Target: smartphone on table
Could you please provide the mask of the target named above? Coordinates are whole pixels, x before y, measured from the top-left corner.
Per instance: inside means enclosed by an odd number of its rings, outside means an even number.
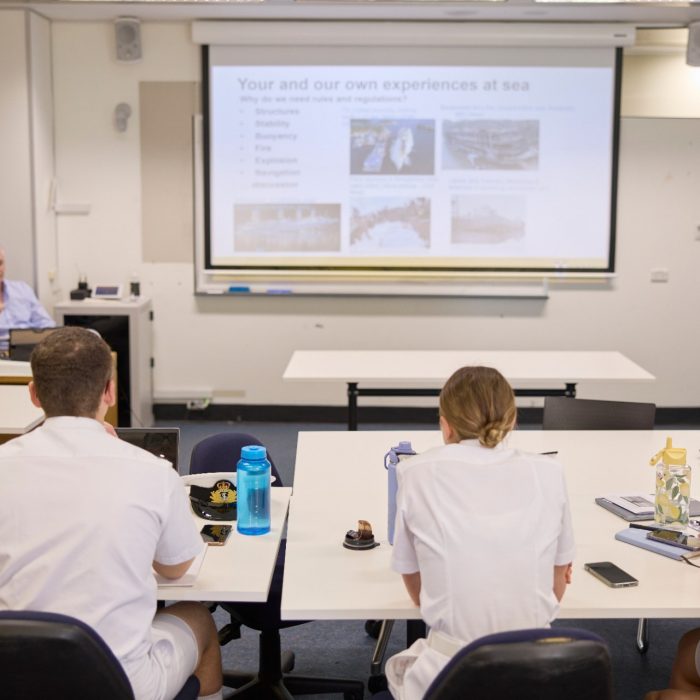
[[[676,546],[692,551],[700,551],[700,537],[691,536],[678,531],[659,529],[651,531],[647,535],[648,539]]]
[[[633,577],[622,569],[611,562],[607,561],[586,563],[584,569],[603,582],[607,585],[614,588],[635,586],[638,585],[638,580]]]
[[[232,525],[220,525],[206,524],[201,529],[200,533],[204,542],[210,545],[223,545],[226,541],[232,530]]]

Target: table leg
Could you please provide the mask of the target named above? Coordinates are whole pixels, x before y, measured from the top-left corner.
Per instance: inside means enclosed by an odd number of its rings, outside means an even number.
[[[381,674],[386,651],[393,627],[394,620],[382,620],[373,656],[371,661],[370,672],[370,676],[377,676]]]
[[[359,396],[379,396],[383,397],[398,396],[404,397],[409,396],[415,397],[422,396],[440,396],[440,389],[410,388],[368,388],[358,389],[358,382],[347,382],[348,408],[348,431],[356,431],[358,427],[358,407],[357,402]],[[565,389],[514,389],[514,396],[529,397],[564,396],[572,398],[576,398],[576,382],[565,382]]]
[[[358,386],[354,381],[347,384],[348,406],[348,431],[357,431],[357,408]]]
[[[648,620],[645,618],[640,618],[638,622],[638,627],[636,641],[637,648],[640,654],[643,654],[647,652],[649,646],[648,629]]]

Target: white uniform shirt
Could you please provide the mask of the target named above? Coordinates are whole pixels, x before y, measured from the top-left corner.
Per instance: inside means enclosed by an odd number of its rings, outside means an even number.
[[[561,465],[550,457],[529,454],[499,446],[492,449],[483,447],[474,439],[442,446],[400,462],[397,468],[398,483],[396,528],[392,560],[392,569],[403,574],[421,572],[420,606],[422,618],[431,628],[467,643],[487,634],[508,630],[548,626],[558,611],[558,602],[553,592],[553,567],[571,562],[574,555],[574,543],[565,481]],[[399,695],[407,698],[420,697],[447,658],[442,657],[421,679],[411,693]]]
[[[141,661],[150,648],[151,623],[156,609],[156,587],[151,562],[178,564],[197,556],[203,545],[196,528],[184,490],[171,464],[108,434],[98,421],[86,418],[60,417],[47,419],[43,426],[0,447],[0,610],[35,610],[63,613],[81,619],[97,631],[127,669]]]

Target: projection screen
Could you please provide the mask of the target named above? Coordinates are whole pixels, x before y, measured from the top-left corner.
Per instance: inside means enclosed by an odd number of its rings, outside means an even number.
[[[326,42],[322,45],[212,45],[204,48],[204,268],[210,273],[274,279],[386,279],[427,275],[435,279],[482,273],[527,274],[597,274],[614,272],[615,210],[621,51],[613,47],[463,46],[351,45]]]

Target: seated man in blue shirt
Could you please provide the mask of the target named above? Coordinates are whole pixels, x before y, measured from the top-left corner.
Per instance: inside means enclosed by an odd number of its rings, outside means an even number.
[[[9,330],[13,328],[49,328],[55,326],[54,322],[40,303],[31,287],[26,282],[5,279],[5,251],[0,247],[0,353],[7,350],[9,339]]]

